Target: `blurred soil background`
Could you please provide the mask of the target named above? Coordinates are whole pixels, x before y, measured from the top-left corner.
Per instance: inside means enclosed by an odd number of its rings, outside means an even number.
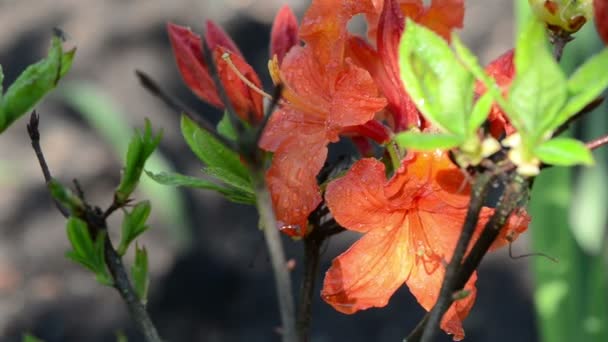
[[[74,66],[57,91],[40,104],[42,145],[53,175],[66,183],[77,177],[91,202],[107,207],[120,175],[121,162],[128,140],[111,136],[123,126],[142,127],[147,116],[155,126],[165,132],[158,154],[165,160],[147,167],[153,171],[172,169],[199,177],[201,165],[181,138],[178,116],[141,88],[133,73],[136,68],[147,72],[165,88],[216,122],[220,112],[201,103],[183,84],[177,71],[165,29],[167,21],[189,26],[201,33],[206,19],[213,19],[227,29],[270,90],[267,66],[270,23],[279,6],[289,2],[300,19],[309,1],[199,0],[164,1],[156,0],[0,0],[0,60],[5,76],[5,88],[29,64],[45,56],[53,26],[66,32],[68,46],[78,46]],[[151,200],[153,208],[152,229],[139,241],[148,248],[152,276],[149,308],[162,336],[168,341],[278,341],[277,329],[279,322],[272,274],[254,209],[230,203],[210,192],[167,189],[147,181],[136,197]],[[23,332],[29,332],[48,342],[71,341],[116,341],[116,332],[124,332],[131,341],[142,341],[115,290],[98,285],[91,274],[63,257],[68,246],[63,219],[51,203],[25,129],[25,116],[0,137],[0,342],[19,341]],[[536,341],[536,335],[527,260],[510,260],[505,250],[489,256],[480,269],[478,300],[465,324],[468,341]],[[384,309],[373,309],[348,317],[315,298],[312,341],[400,341],[424,313],[404,286]],[[463,37],[485,64],[513,46],[513,2],[501,0],[468,0]],[[358,237],[348,233],[332,238],[323,256],[321,271],[326,270],[332,260]],[[284,239],[287,256],[295,259],[294,286],[299,286],[302,244]],[[120,228],[120,214],[109,222],[115,238]],[[518,251],[528,251],[525,234],[513,248]],[[85,115],[82,110],[87,105],[102,112]]]

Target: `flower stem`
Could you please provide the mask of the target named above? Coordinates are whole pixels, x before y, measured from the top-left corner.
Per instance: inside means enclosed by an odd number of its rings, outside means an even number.
[[[493,177],[489,172],[484,172],[475,177],[469,205],[463,228],[458,240],[452,257],[447,267],[442,285],[435,305],[430,312],[429,318],[422,336],[422,341],[432,341],[434,333],[438,330],[441,319],[451,304],[454,291],[458,289],[454,286],[456,277],[462,261],[469,245],[478,222],[480,213],[489,190],[489,185]]]
[[[278,298],[282,324],[282,340],[285,342],[297,342],[297,337],[295,319],[295,312],[292,291],[291,281],[281,240],[277,225],[269,191],[265,185],[263,171],[252,171],[253,185],[256,196],[256,204],[260,217],[260,224],[262,228],[269,253],[273,270]]]
[[[305,251],[304,256],[304,272],[300,292],[300,297],[297,321],[297,330],[301,342],[308,342],[310,339],[310,328],[312,320],[312,305],[315,285],[318,273],[320,257],[320,250],[323,239],[319,239],[315,235],[311,234],[304,239],[304,247]]]

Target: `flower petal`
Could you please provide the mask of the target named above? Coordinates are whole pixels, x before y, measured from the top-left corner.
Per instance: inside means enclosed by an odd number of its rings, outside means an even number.
[[[421,24],[429,28],[441,36],[448,41],[450,41],[451,32],[455,29],[463,27],[464,17],[464,0],[433,0],[430,6],[419,19],[413,19]]]
[[[343,127],[361,125],[373,119],[376,113],[382,110],[386,105],[386,100],[378,95],[378,90],[373,80],[367,71],[355,65],[348,60],[345,64],[345,69],[339,74],[335,84],[335,90],[330,99],[329,114],[327,124],[330,129],[334,128],[338,129]]]
[[[595,21],[598,32],[604,43],[608,45],[608,0],[594,0],[593,5],[594,5]]]
[[[331,182],[327,187],[325,195],[325,200],[332,214],[337,222],[348,229],[359,232],[366,232],[376,229],[382,230],[391,229],[402,224],[405,208],[398,210],[392,207],[384,192],[384,186],[386,182],[385,167],[380,161],[372,158],[366,158],[355,163],[346,175]]]
[[[296,16],[288,5],[284,5],[279,11],[276,16],[272,28],[271,33],[270,54],[271,58],[276,54],[280,65],[286,53],[294,46],[298,44],[298,25]]]
[[[515,75],[515,69],[513,61],[514,49],[511,49],[503,54],[487,65],[485,71],[490,77],[494,78],[497,84],[501,89],[505,97],[508,92],[508,90]],[[493,102],[488,119],[490,126],[490,134],[498,139],[503,133],[507,135],[512,134],[515,130],[510,123],[507,117],[497,104]],[[483,95],[487,89],[485,87],[481,82],[477,81],[475,88],[475,93],[479,96]]]
[[[311,47],[325,74],[331,75],[338,69],[344,58],[344,44],[348,35],[347,22],[355,15],[361,13],[365,13],[377,11],[378,0],[314,0],[306,12],[300,28],[300,37]]]
[[[262,95],[254,90],[247,84],[240,79],[233,69],[223,57],[225,54],[229,54],[230,61],[243,77],[253,84],[259,89],[262,87],[261,81],[253,68],[238,54],[234,54],[226,48],[218,46],[214,51],[214,57],[217,68],[218,74],[234,109],[241,118],[251,123],[256,123],[260,121],[264,115],[263,110],[263,100]]]
[[[235,42],[231,39],[229,35],[218,25],[214,22],[210,20],[206,21],[206,26],[205,39],[207,44],[211,50],[215,50],[218,47],[222,47],[226,49],[233,54],[236,54],[243,58],[243,56]]]
[[[382,230],[374,230],[366,234],[346,251],[335,259],[326,274],[321,295],[324,300],[342,313],[349,314],[372,307],[382,307],[386,305],[392,295],[403,283],[411,271],[412,254],[407,250],[408,242],[407,227],[394,227],[394,229]]]
[[[189,28],[184,27],[171,23],[167,23],[167,29],[174,54],[179,71],[187,86],[200,98],[204,101],[218,108],[223,108],[223,105],[215,89],[214,83],[209,73],[202,54],[202,47],[200,37],[192,32]]]
[[[298,227],[298,231],[302,232],[302,235],[306,234],[306,228],[308,216],[318,205],[322,201],[316,177],[323,165],[327,155],[327,141],[322,133],[312,135],[302,135],[283,142],[274,153],[272,164],[266,175],[267,184],[272,197],[275,213],[280,225]]]

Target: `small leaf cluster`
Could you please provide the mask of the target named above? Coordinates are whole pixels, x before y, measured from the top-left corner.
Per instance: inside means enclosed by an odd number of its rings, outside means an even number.
[[[506,138],[503,144],[511,148],[509,158],[515,163],[522,174],[535,175],[541,163],[552,165],[569,166],[578,164],[593,165],[593,158],[588,148],[581,142],[572,138],[554,137],[555,132],[581,111],[591,102],[597,98],[608,85],[608,48],[591,58],[568,78],[547,49],[547,34],[543,25],[536,20],[531,20],[525,28],[517,41],[514,60],[516,75],[506,101],[499,97],[496,98],[517,131],[514,135]]]
[[[116,254],[120,257],[124,256],[132,242],[150,228],[147,223],[151,210],[151,205],[149,201],[142,201],[135,204],[130,208],[125,207],[132,201],[129,197],[137,185],[146,161],[160,142],[161,134],[153,134],[150,123],[147,119],[143,132],[136,131],[130,143],[125,159],[125,169],[120,184],[115,191],[113,204],[106,212],[87,204],[82,197],[77,195],[55,180],[51,180],[48,184],[51,194],[60,205],[68,210],[70,215],[67,224],[67,233],[72,249],[65,254],[70,259],[80,264],[94,273],[98,281],[104,285],[113,286],[113,280],[108,271],[107,256],[108,248],[113,249],[112,243],[108,240],[105,220],[107,216],[117,209],[122,209],[124,213],[121,230],[121,238]],[[140,300],[145,304],[147,296],[149,283],[148,266],[148,256],[145,247],[136,245],[134,263],[131,268],[131,279],[133,283],[133,287]]]
[[[51,90],[56,86],[59,81],[68,71],[71,67],[73,58],[75,53],[75,48],[68,51],[63,50],[61,38],[55,35],[52,39],[51,46],[47,57],[34,64],[28,66],[8,88],[4,94],[2,86],[4,75],[0,66],[0,133],[7,129],[12,123],[34,107],[35,104],[39,101]]]
[[[127,203],[129,197],[136,187],[141,176],[146,161],[159,144],[162,137],[162,131],[155,135],[153,134],[149,120],[147,118],[143,132],[137,130],[129,145],[126,157],[126,165],[119,185],[115,192],[115,201],[121,205]]]
[[[409,21],[399,47],[401,76],[406,89],[425,118],[430,121],[437,131],[432,133],[411,131],[398,134],[395,139],[401,146],[412,149],[427,150],[439,148],[454,149],[456,161],[463,167],[474,165],[502,148],[509,149],[508,158],[522,175],[533,176],[539,172],[541,164],[568,166],[579,164],[591,165],[593,160],[590,150],[581,142],[572,138],[553,137],[559,130],[601,94],[608,84],[608,48],[594,56],[568,78],[548,49],[548,41],[545,27],[533,18],[519,37],[516,47],[514,61],[516,76],[511,86],[508,97],[504,98],[498,86],[484,71],[474,56],[457,37],[453,37],[454,51],[449,47],[448,43],[428,29]],[[517,131],[498,143],[494,138],[480,134],[480,129],[486,120],[494,100],[499,105]],[[474,102],[474,83],[476,79],[482,82],[489,91]]]
[[[232,202],[246,204],[255,204],[255,197],[252,182],[246,165],[240,155],[227,147],[206,130],[201,128],[194,122],[184,115],[181,120],[181,131],[190,148],[205,166],[201,171],[210,178],[210,180],[174,173],[163,172],[159,173],[146,172],[150,177],[160,184],[176,186],[183,186],[216,191]],[[237,136],[234,128],[231,124],[226,113],[217,126],[218,133],[231,141],[236,141]]]

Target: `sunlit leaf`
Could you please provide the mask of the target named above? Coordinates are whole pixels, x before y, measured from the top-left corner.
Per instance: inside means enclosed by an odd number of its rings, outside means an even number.
[[[579,164],[590,165],[594,163],[593,157],[589,149],[581,142],[577,140],[569,138],[554,138],[541,144],[535,148],[534,153],[544,163],[552,165],[565,166],[570,166]]]
[[[400,133],[395,137],[395,141],[403,148],[417,150],[421,151],[439,149],[446,149],[458,146],[462,141],[461,137],[448,134],[433,134],[409,131]]]
[[[466,123],[466,117],[470,112],[473,96],[474,77],[462,65],[457,59],[445,40],[430,30],[408,20],[399,48],[399,62],[402,79],[406,89],[424,116],[436,126],[447,132],[460,136],[465,135]]]

